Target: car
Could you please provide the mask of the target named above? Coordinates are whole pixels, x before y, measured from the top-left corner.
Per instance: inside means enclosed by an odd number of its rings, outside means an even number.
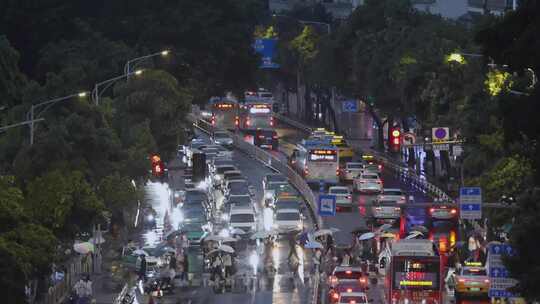
[[[269,183],[278,182],[288,182],[288,178],[281,174],[271,173],[273,174],[268,174],[264,176],[262,183],[262,187],[263,189],[267,189],[267,185],[268,187]]]
[[[252,208],[238,207],[234,207],[230,209],[228,218],[229,220],[229,227],[231,235],[239,235],[243,237],[247,236],[257,230],[256,216],[255,212]],[[243,230],[243,234],[237,234],[233,231],[237,229]]]
[[[342,175],[342,179],[346,182],[351,182],[355,179],[353,178],[357,176],[362,172],[364,167],[363,163],[359,162],[347,162],[344,167]]]
[[[273,150],[277,150],[278,148],[278,136],[276,131],[275,130],[267,129],[257,129],[254,134],[255,134],[253,140],[253,144],[262,148],[267,148]]]
[[[224,200],[222,207],[222,219],[227,220],[228,220],[229,213],[231,209],[232,208],[236,206],[237,207],[246,207],[250,206],[255,209],[252,197],[248,195],[232,195],[226,200]]]
[[[206,224],[207,222],[207,216],[206,211],[202,208],[183,208],[185,209],[181,209],[181,214],[182,216],[180,220],[181,225],[184,224],[194,224],[198,223],[202,225]]]
[[[215,131],[212,135],[212,141],[216,144],[228,147],[231,147],[233,144],[233,139],[228,132],[222,131]]]
[[[196,138],[191,140],[189,147],[186,151],[186,155],[189,160],[191,160],[193,155],[193,152],[197,150],[199,150],[199,148],[207,145],[210,143],[209,140],[198,138]]]
[[[334,195],[336,198],[336,208],[343,208],[352,209],[352,196],[348,188],[349,187],[339,186],[330,186],[329,189],[328,194],[330,195]]]
[[[335,287],[342,283],[347,282],[358,283],[365,290],[368,286],[368,275],[363,272],[361,267],[353,266],[336,266],[332,272],[332,273],[328,278],[328,285],[331,287]]]
[[[207,193],[203,190],[197,189],[193,189],[195,190],[189,190],[185,191],[185,197],[182,204],[179,206],[182,207],[192,205],[201,205],[205,207],[206,208],[209,204],[210,199],[209,198]]]
[[[378,174],[374,173],[362,173],[353,180],[353,190],[362,193],[379,193],[383,190],[383,185],[381,180]]]
[[[359,292],[364,292],[367,288],[361,285],[359,281],[344,281],[339,283],[334,287],[329,289],[328,294],[328,302],[331,303],[338,303],[340,295],[340,294],[344,293]]]
[[[289,233],[294,232],[299,232],[303,230],[303,217],[299,210],[294,208],[285,208],[281,209],[277,209],[274,214],[274,229],[281,234]]]
[[[429,209],[429,215],[430,215],[432,219],[443,220],[458,220],[458,212],[457,208],[446,205],[432,205]]]
[[[487,297],[490,286],[490,280],[484,267],[472,266],[463,266],[458,275],[455,276],[455,293],[457,299],[463,298],[467,296],[483,296]]]
[[[379,174],[381,173],[383,168],[381,164],[377,164],[371,161],[369,161],[364,165],[363,172],[368,173],[375,173]]]
[[[215,166],[211,174],[213,181],[215,187],[220,186],[223,179],[224,173],[228,171],[235,171],[237,170],[236,166],[235,166],[231,164],[226,164],[224,165],[219,165]]]
[[[268,200],[273,199],[275,191],[281,187],[284,187],[288,185],[288,182],[284,181],[278,181],[274,182],[269,182],[265,184],[264,192],[264,196],[265,200]]]
[[[347,292],[345,293],[341,293],[337,302],[339,304],[368,304],[371,302],[367,300],[367,295],[363,292]]]
[[[223,173],[223,178],[221,182],[221,185],[222,189],[225,189],[228,181],[235,180],[245,180],[245,178],[240,170],[233,170],[231,171],[227,171]]]
[[[401,208],[398,206],[398,202],[395,200],[387,198],[383,198],[381,199],[375,199],[371,208],[373,218],[378,219],[393,219],[400,218],[401,214]]]
[[[227,198],[232,195],[253,195],[253,191],[252,188],[246,180],[232,180],[227,183],[225,190],[224,188],[224,194],[226,198]]]
[[[377,196],[377,200],[382,200],[387,199],[392,200],[397,202],[397,204],[404,204],[408,201],[407,200],[405,193],[400,189],[394,188],[385,188],[381,191],[383,192]]]
[[[190,245],[197,245],[201,243],[202,239],[206,237],[208,234],[210,230],[207,225],[201,225],[201,223],[186,223],[181,225],[179,229],[185,233],[187,238]]]
[[[235,163],[231,158],[227,157],[216,157],[208,164],[209,170],[210,174],[211,173],[215,172],[217,166],[226,165],[235,165]]]
[[[274,202],[273,202],[272,206],[274,210],[287,209],[295,209],[300,210],[300,206],[301,202],[297,198],[291,197],[292,198],[286,197],[281,197],[283,198],[279,198]]]

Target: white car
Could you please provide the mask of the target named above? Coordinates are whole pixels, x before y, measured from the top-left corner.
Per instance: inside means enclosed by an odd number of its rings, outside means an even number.
[[[363,193],[380,193],[383,189],[383,184],[378,174],[374,173],[363,173],[354,179],[353,184],[353,190]]]
[[[385,199],[379,200],[377,199],[373,201],[372,214],[375,219],[396,219],[400,218],[401,214],[401,209],[398,205],[396,200],[384,198]]]
[[[368,300],[367,295],[363,292],[347,292],[343,293],[340,293],[339,299],[337,303],[340,304],[367,304],[371,303]]]
[[[256,214],[252,207],[248,208],[244,207],[231,207],[228,218],[229,220],[229,228],[232,235],[237,235],[244,236],[252,233],[257,230]],[[237,229],[243,230],[243,234],[236,233],[233,231]]]
[[[274,217],[274,228],[280,233],[299,232],[303,230],[303,222],[301,213],[298,209],[290,208],[286,208],[282,209],[275,210]]]
[[[212,181],[215,187],[216,186],[220,186],[223,179],[224,173],[230,171],[234,171],[238,169],[233,165],[218,165],[213,168],[214,172],[211,172]]]
[[[336,207],[339,207],[348,208],[352,209],[352,196],[348,188],[349,187],[339,186],[331,186],[329,189],[328,194],[333,195],[336,197]]]
[[[405,193],[400,189],[394,188],[384,188],[382,192],[382,193],[377,196],[377,200],[385,200],[385,199],[389,200],[393,200],[397,202],[397,204],[405,204],[407,200],[406,197]]]
[[[212,141],[216,144],[229,147],[233,145],[233,140],[229,133],[224,131],[215,131],[212,136]]]
[[[343,179],[348,182],[350,181],[352,182],[356,176],[357,176],[362,173],[364,166],[361,162],[347,162],[345,166],[343,173]]]

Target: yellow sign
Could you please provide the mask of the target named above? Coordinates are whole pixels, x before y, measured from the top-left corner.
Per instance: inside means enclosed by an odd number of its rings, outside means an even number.
[[[400,285],[405,286],[432,286],[433,284],[433,282],[429,281],[400,281]]]

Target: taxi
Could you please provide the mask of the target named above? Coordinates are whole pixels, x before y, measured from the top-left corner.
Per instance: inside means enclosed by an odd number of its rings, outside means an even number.
[[[490,286],[490,280],[488,276],[485,268],[480,266],[464,266],[456,277],[455,280],[456,284],[455,289],[456,297],[461,298],[467,296],[487,296]]]

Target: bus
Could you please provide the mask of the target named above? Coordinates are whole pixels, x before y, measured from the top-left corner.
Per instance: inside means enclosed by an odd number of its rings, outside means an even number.
[[[339,153],[338,149],[327,141],[313,140],[303,140],[293,151],[290,160],[291,165],[305,178],[308,183],[320,183],[321,181],[327,184],[338,184],[339,178]]]
[[[439,254],[432,241],[424,239],[403,239],[392,243],[390,263],[386,269],[385,287],[387,300],[386,303],[397,304],[442,304],[443,283],[444,279],[442,275],[441,263]]]
[[[243,130],[264,129],[270,129],[274,127],[274,119],[272,109],[272,104],[268,102],[260,101],[256,99],[247,101],[242,105],[240,109],[239,122],[239,128]]]
[[[339,152],[339,162],[342,167],[344,167],[347,162],[352,162],[355,154],[353,149],[346,143],[343,137],[343,136],[338,135],[334,135],[331,140],[332,145],[336,146],[338,148]]]
[[[238,112],[238,104],[236,101],[224,99],[215,100],[210,106],[211,108],[211,125],[217,128],[229,130],[233,130],[237,128],[239,123]]]

